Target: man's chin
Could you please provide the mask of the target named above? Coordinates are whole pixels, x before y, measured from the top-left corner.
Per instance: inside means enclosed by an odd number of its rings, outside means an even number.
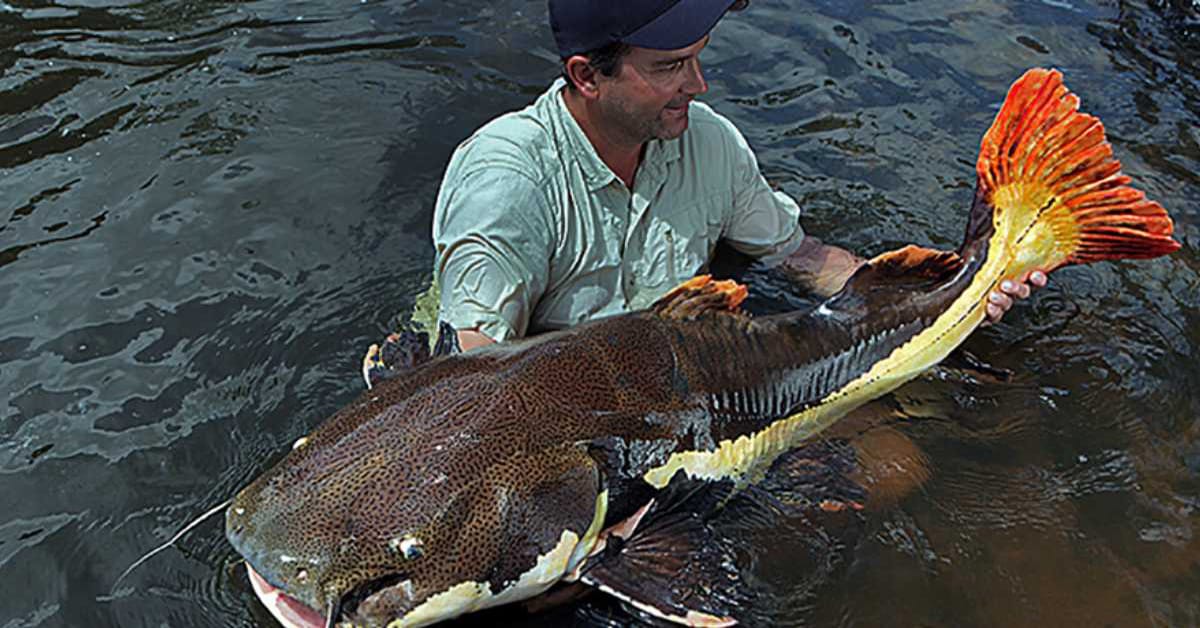
[[[655,135],[656,138],[662,140],[671,140],[679,138],[688,129],[688,115],[686,109],[680,114],[676,115],[670,110],[666,111],[660,120],[658,131]]]

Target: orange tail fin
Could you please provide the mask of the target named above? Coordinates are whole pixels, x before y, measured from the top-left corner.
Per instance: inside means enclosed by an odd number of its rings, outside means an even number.
[[[1122,174],[1098,118],[1078,111],[1079,99],[1062,84],[1062,75],[1056,70],[1032,69],[1015,82],[996,119],[984,137],[977,165],[980,198],[993,210],[992,222],[1002,245],[1009,247],[1015,263],[1009,268],[1016,272],[1038,268],[1049,270],[1064,265],[1123,258],[1152,258],[1172,252],[1181,246],[1172,237],[1173,223],[1160,204],[1146,199],[1144,193],[1127,185],[1132,179]]]

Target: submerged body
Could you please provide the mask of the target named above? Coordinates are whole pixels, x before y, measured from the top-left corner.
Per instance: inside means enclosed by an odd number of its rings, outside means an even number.
[[[1152,257],[1175,250],[1170,221],[1160,207],[1126,185],[1096,119],[1075,112],[1077,102],[1053,72],[1032,71],[1017,84],[984,142],[979,184],[962,248],[956,253],[910,247],[875,258],[854,275],[843,290],[814,310],[752,319],[736,312],[737,290],[703,280],[687,284],[648,310],[428,363],[381,384],[331,418],[236,498],[227,515],[228,537],[248,562],[260,597],[283,596],[295,616],[276,615],[292,625],[331,624],[416,626],[534,595],[562,579],[579,578],[666,619],[698,625],[722,625],[735,621],[702,600],[648,599],[614,582],[604,564],[619,552],[600,552],[610,534],[629,539],[658,512],[648,506],[680,481],[706,481],[740,488],[753,483],[772,462],[855,407],[898,387],[940,361],[972,332],[985,317],[986,296],[1002,280],[1036,269],[1121,257]]]

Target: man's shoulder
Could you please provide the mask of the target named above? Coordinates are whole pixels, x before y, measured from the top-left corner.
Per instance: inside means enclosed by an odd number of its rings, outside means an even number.
[[[733,166],[753,159],[753,153],[743,135],[730,119],[714,110],[710,105],[694,100],[689,109],[689,124],[687,132],[681,137],[680,151],[685,160],[699,165],[695,167],[711,172],[725,170],[731,175]]]
[[[681,148],[684,155],[690,155],[692,159],[699,159],[709,166],[724,168],[730,163],[744,161],[752,152],[744,136],[730,119],[716,111],[708,104],[697,101],[693,101],[689,110],[689,127],[683,138],[684,142]]]
[[[689,110],[689,127],[697,135],[704,139],[725,141],[740,139],[741,134],[732,121],[716,111],[708,104],[698,101],[693,101]]]
[[[552,95],[548,92],[525,108],[503,114],[484,124],[458,146],[452,159],[452,169],[463,175],[482,169],[491,168],[509,169],[525,175],[536,181],[544,179],[548,168],[554,164],[552,156],[559,153],[558,140],[550,104],[545,100]]]

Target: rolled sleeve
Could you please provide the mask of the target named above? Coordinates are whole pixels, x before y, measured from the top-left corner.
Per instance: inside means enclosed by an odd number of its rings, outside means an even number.
[[[796,202],[784,192],[772,190],[760,171],[755,155],[741,134],[730,125],[734,142],[733,151],[734,185],[732,216],[724,235],[725,240],[734,248],[750,256],[761,258],[763,262],[774,265],[798,249],[805,235],[800,225],[800,210]]]
[[[454,182],[453,189],[444,190],[435,214],[434,237],[437,254],[436,270],[441,286],[439,318],[458,329],[477,329],[495,341],[525,336],[533,310],[546,288],[550,253],[549,230],[542,220],[546,214],[544,196],[534,182],[520,172],[507,167],[493,167],[476,171]]]

